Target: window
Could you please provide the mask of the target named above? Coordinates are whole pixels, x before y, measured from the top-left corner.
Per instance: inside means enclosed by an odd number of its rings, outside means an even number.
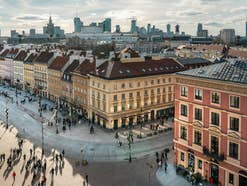
[[[181,115],[187,117],[187,106],[182,104],[181,105]]]
[[[239,118],[230,117],[230,130],[237,131],[238,133],[239,129]]]
[[[129,109],[133,109],[133,102],[131,102],[133,101],[129,102]]]
[[[114,112],[117,112],[117,105],[114,105]]]
[[[230,96],[230,107],[235,108],[240,108],[240,100],[238,99],[241,99],[237,96]]]
[[[166,96],[164,95],[162,95],[162,102],[165,103],[166,101]]]
[[[129,93],[129,98],[133,99],[131,98],[133,98],[133,93]]]
[[[180,156],[181,158],[180,157],[181,161],[184,161],[184,153],[182,151],[180,155],[182,156]]]
[[[180,138],[186,140],[187,140],[187,131],[186,127],[182,126],[180,128]]]
[[[182,86],[180,88],[180,95],[184,97],[188,97],[188,87]]]
[[[212,99],[212,103],[217,104],[221,103],[220,102],[220,97],[219,93],[215,92],[213,92],[211,96],[213,97],[211,97]]]
[[[160,94],[160,88],[157,88],[157,94]]]
[[[169,78],[168,81],[171,82],[171,78]]]
[[[211,124],[219,126],[219,113],[211,112]]]
[[[147,96],[148,96],[148,90],[145,90],[144,95]]]
[[[195,114],[194,112],[195,116],[194,116],[196,120],[202,121],[202,109],[196,108],[195,109]]]
[[[123,90],[124,88],[125,90],[125,84],[123,82],[121,86]]]
[[[157,104],[160,104],[160,96],[157,96]]]
[[[168,88],[168,92],[171,92],[172,91],[172,87],[169,86]]]
[[[200,89],[195,89],[195,99],[200,100],[202,100],[202,90]]]
[[[212,136],[211,137],[211,152],[215,154],[218,154],[219,146],[219,141],[218,137]]]
[[[147,80],[146,82],[145,80],[145,86],[149,85],[148,84]]]
[[[157,84],[160,84],[160,79],[157,79]]]
[[[229,144],[229,157],[236,159],[238,159],[238,144],[231,142]]]
[[[153,85],[154,84],[154,80],[151,80],[151,85]]]
[[[198,168],[201,169],[202,169],[202,160],[198,160]]]
[[[129,83],[129,88],[132,88],[132,83]]]
[[[137,108],[140,108],[140,100],[137,100]]]
[[[138,82],[137,85],[137,87],[140,87],[140,82]]]
[[[195,131],[194,134],[194,144],[201,146],[202,142],[202,135],[200,131]]]
[[[114,95],[114,101],[117,101],[117,95]]]
[[[154,91],[155,90],[151,89],[151,95],[154,95]]]
[[[125,111],[125,103],[122,103],[122,111]]]
[[[162,79],[163,83],[166,83],[166,79]]]
[[[140,92],[137,92],[137,97],[140,97]]]
[[[122,94],[122,100],[125,100],[125,94]]]
[[[168,97],[168,102],[171,102],[172,100],[172,94],[169,94]]]
[[[230,184],[234,184],[234,175],[231,173],[229,173],[229,182]]]

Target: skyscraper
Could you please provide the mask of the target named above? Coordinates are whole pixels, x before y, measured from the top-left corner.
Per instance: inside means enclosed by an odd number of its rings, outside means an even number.
[[[54,24],[52,22],[51,16],[49,17],[49,21],[47,25],[48,26],[43,27],[43,33],[46,34],[47,34],[51,37],[53,37],[54,33]]]
[[[222,29],[220,32],[220,37],[222,41],[226,44],[232,43],[235,42],[235,30],[233,29]]]
[[[150,33],[151,31],[151,24],[148,24],[147,27],[147,33]]]
[[[81,21],[79,17],[75,17],[74,20],[74,32],[81,32],[81,27],[83,26]]]
[[[169,24],[167,24],[167,32],[168,34],[171,33],[171,25]]]
[[[103,23],[103,31],[106,32],[111,32],[111,18],[106,18]]]
[[[120,27],[120,25],[116,25],[116,30],[115,31],[116,33],[120,33],[121,32]]]
[[[202,37],[202,36],[203,32],[202,34],[203,27],[202,23],[198,23],[197,30],[197,37]]]
[[[175,31],[176,35],[179,35],[180,31],[180,26],[177,24],[175,27]]]
[[[130,29],[131,33],[136,33],[137,32],[136,19],[132,19],[131,22],[131,31]]]
[[[246,40],[247,38],[247,19],[246,21]]]

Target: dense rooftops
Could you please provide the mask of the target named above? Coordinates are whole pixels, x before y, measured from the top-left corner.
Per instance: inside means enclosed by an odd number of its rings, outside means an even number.
[[[96,68],[96,63],[95,59],[91,61],[89,59],[85,59],[74,71],[74,72],[82,75],[86,75],[90,73],[90,72],[94,73]]]
[[[212,63],[208,60],[203,58],[177,58],[177,61],[183,64],[184,65],[199,64],[205,64],[203,63],[207,64],[211,64]]]
[[[35,53],[31,53],[25,61],[25,63],[31,63],[35,60],[34,59],[39,55]]]
[[[153,60],[151,59],[140,62],[133,62],[123,63],[120,61],[107,61],[100,65],[96,70],[96,72],[90,74],[106,79],[115,79],[132,78],[142,76],[148,76],[153,75],[164,74],[164,73],[168,74],[184,70],[184,67],[180,64],[174,60],[166,58],[167,59]]]
[[[22,51],[21,50],[15,58],[15,60],[20,61],[24,61],[24,60],[27,56],[27,52],[23,50]]]
[[[236,83],[247,84],[247,62],[245,61],[236,61],[232,62],[225,62],[212,65],[195,69],[185,71],[181,72],[178,72],[177,75],[182,75],[196,77],[201,78],[212,79],[216,80],[232,82]]]
[[[60,71],[68,61],[70,59],[66,56],[57,56],[52,62],[49,67],[49,69],[58,70]]]
[[[51,58],[52,58],[54,54],[55,53],[51,52],[43,51],[45,52],[41,52],[37,58],[36,58],[34,62],[41,63],[48,63]]]

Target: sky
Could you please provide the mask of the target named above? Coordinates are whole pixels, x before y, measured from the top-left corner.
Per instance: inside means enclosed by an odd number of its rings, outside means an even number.
[[[247,0],[0,0],[0,28],[2,36],[10,36],[10,30],[16,30],[21,33],[22,30],[28,33],[30,28],[35,28],[37,33],[42,33],[43,26],[47,24],[50,14],[54,23],[64,29],[66,33],[70,33],[74,31],[73,20],[75,16],[79,16],[86,26],[92,22],[100,22],[109,16],[112,20],[112,30],[115,30],[115,25],[120,23],[121,31],[129,31],[131,18],[137,19],[137,25],[146,27],[148,23],[166,31],[166,24],[171,24],[173,31],[176,24],[180,24],[180,30],[192,35],[196,34],[197,25],[199,22],[203,24],[203,28],[209,30],[209,35],[218,35],[221,28],[234,28],[237,35],[245,35],[245,24],[247,16]]]

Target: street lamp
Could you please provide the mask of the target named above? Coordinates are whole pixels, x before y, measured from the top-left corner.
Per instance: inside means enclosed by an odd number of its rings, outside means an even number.
[[[131,152],[131,134],[129,130],[129,134],[127,138],[128,142],[129,150],[129,163],[133,162],[132,161]]]
[[[56,130],[56,134],[58,134],[59,133],[58,128],[57,114],[57,110],[55,110],[55,116]]]
[[[9,109],[7,107],[8,100],[6,100],[6,107],[5,111],[6,117],[6,129],[8,129],[8,111]]]

